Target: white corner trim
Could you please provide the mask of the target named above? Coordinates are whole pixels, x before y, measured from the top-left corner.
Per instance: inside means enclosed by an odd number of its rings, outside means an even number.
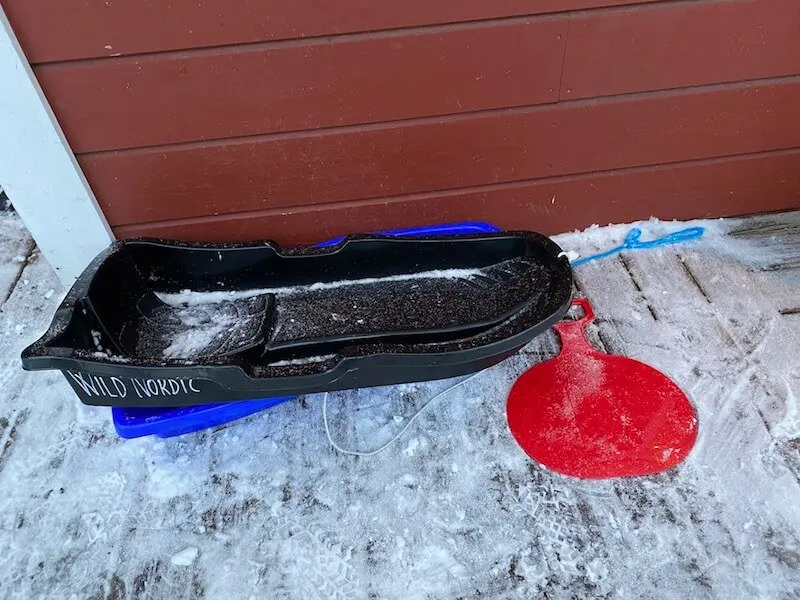
[[[65,285],[70,285],[95,256],[113,240],[113,235],[14,34],[4,11],[0,5],[0,183],[40,249]]]

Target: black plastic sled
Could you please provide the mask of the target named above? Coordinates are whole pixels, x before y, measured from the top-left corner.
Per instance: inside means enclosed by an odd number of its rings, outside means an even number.
[[[22,353],[23,367],[29,370],[60,369],[84,404],[108,406],[180,406],[264,398],[446,378],[474,372],[500,362],[561,319],[570,306],[572,287],[571,269],[557,244],[540,234],[525,231],[408,238],[367,235],[348,236],[332,247],[282,249],[270,242],[243,244],[197,244],[145,239],[116,242],[89,265],[62,302],[47,333]]]

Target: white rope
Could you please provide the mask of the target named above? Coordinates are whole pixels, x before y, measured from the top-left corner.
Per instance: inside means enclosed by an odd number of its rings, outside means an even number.
[[[324,427],[327,438],[332,447],[343,454],[355,456],[368,457],[378,454],[386,449],[401,437],[421,414],[435,403],[440,397],[470,381],[479,375],[483,371],[479,371],[454,384],[438,393],[419,409],[403,427],[388,441],[376,449],[371,451],[364,452],[360,451],[350,450],[343,448],[333,440],[330,432],[327,414],[327,403],[330,392],[325,392],[322,409]]]

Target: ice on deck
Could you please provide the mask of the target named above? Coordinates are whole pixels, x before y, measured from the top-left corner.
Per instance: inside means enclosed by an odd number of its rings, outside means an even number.
[[[11,293],[0,309],[0,598],[349,598],[412,599],[437,598],[794,598],[800,595],[800,423],[800,269],[800,218],[789,215],[711,224],[705,240],[688,245],[628,254],[578,268],[577,287],[592,300],[598,318],[590,333],[599,348],[643,360],[666,373],[689,393],[701,419],[699,441],[685,465],[658,476],[589,483],[555,475],[534,465],[516,445],[506,426],[505,399],[512,382],[530,365],[556,354],[556,338],[546,334],[518,354],[442,397],[395,445],[371,459],[339,455],[329,446],[321,421],[321,396],[308,396],[222,428],[172,439],[120,440],[113,431],[109,410],[81,405],[60,374],[21,372],[18,352],[44,331],[64,290],[12,217],[1,218],[0,269]],[[444,381],[331,394],[327,407],[334,437],[344,448],[372,449],[391,437],[430,398],[453,382]],[[585,256],[619,243],[628,226],[558,236],[565,249]],[[683,226],[656,222],[642,224],[646,237]],[[750,229],[745,236],[723,236],[730,227]]]

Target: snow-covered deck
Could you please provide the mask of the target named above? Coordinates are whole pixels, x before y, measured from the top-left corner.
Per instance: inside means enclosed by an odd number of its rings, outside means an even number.
[[[685,465],[659,476],[589,483],[555,475],[537,467],[518,449],[505,424],[505,398],[514,379],[530,365],[553,355],[558,347],[552,335],[543,336],[519,354],[445,395],[395,445],[369,459],[338,454],[328,443],[322,424],[321,396],[306,397],[221,428],[171,439],[120,440],[111,426],[109,409],[82,406],[59,373],[23,373],[18,352],[44,331],[64,290],[15,217],[1,217],[0,237],[0,598],[165,598],[373,598],[377,599],[470,598],[798,598],[800,587],[800,215],[766,216],[712,227],[702,242],[629,254],[577,268],[577,288],[593,302],[598,319],[591,332],[600,348],[646,361],[667,373],[691,395],[700,416],[700,439]],[[419,406],[451,381],[333,394],[327,404],[334,438],[347,448],[370,450],[389,438]],[[614,227],[558,237],[564,248],[587,254],[622,240],[628,227]],[[644,235],[660,234],[676,225],[647,223]],[[744,229],[744,235],[724,236],[722,230]]]

